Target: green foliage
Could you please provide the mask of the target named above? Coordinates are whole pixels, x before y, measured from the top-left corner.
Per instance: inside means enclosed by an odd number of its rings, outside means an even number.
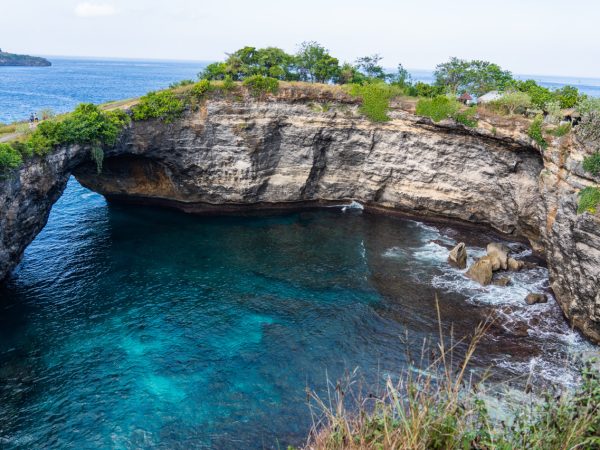
[[[439,86],[426,83],[419,81],[413,85],[407,86],[406,91],[407,94],[413,96],[432,98],[443,94],[443,88]]]
[[[527,109],[531,106],[531,97],[526,93],[517,91],[507,93],[500,98],[492,102],[490,106],[498,108],[501,111],[507,114],[521,113],[525,113]]]
[[[169,86],[170,89],[174,89],[194,84],[194,81],[190,79],[187,79],[172,83]]]
[[[589,172],[593,175],[600,175],[600,152],[596,152],[591,155],[584,158],[583,165],[583,169]]]
[[[529,94],[533,106],[544,111],[545,105],[556,99],[554,93],[549,89],[538,85],[535,81],[530,79],[525,81],[517,80],[513,80],[509,83],[508,88]]]
[[[146,120],[154,118],[162,120],[168,123],[181,116],[184,110],[184,105],[182,101],[176,97],[174,93],[170,91],[162,91],[158,92],[151,92],[140,98],[139,103],[132,108],[133,116],[134,120]]]
[[[600,205],[600,188],[596,187],[586,187],[579,192],[579,200],[577,213],[580,214],[587,212],[594,214],[597,212],[598,205]]]
[[[550,134],[557,137],[561,137],[567,135],[571,131],[572,127],[571,123],[564,123],[560,125],[549,131]]]
[[[235,85],[230,75],[225,76],[225,77],[223,81],[222,88],[224,91],[228,92],[234,89]]]
[[[559,103],[561,108],[573,108],[578,102],[581,96],[577,88],[567,85],[555,91],[554,93]]]
[[[455,113],[453,117],[457,122],[462,124],[467,127],[473,128],[477,126],[478,123],[475,117],[477,110],[475,106],[473,106],[463,111],[459,111]]]
[[[538,114],[532,122],[528,130],[528,136],[534,140],[541,148],[546,149],[548,145],[546,141],[543,136],[543,117]]]
[[[587,144],[594,146],[600,145],[600,98],[584,98],[579,101],[577,108],[582,116],[581,121],[575,129],[578,138]]]
[[[103,165],[104,156],[104,152],[102,148],[100,147],[95,146],[90,149],[92,159],[96,165],[97,173],[101,173]]]
[[[204,95],[204,94],[210,90],[211,86],[210,80],[206,79],[203,79],[196,83],[195,83],[190,92],[191,96],[193,96],[195,99],[200,100]]]
[[[547,114],[546,121],[552,124],[558,124],[562,120],[563,116],[560,103],[558,100],[554,100],[547,103],[544,108]]]
[[[22,165],[23,161],[21,154],[9,144],[0,143],[0,176],[1,176],[13,170],[18,168]]]
[[[394,74],[387,75],[388,80],[391,84],[396,85],[400,87],[405,89],[412,85],[412,81],[411,76],[408,71],[404,68],[402,64],[399,64],[396,73]]]
[[[365,77],[361,72],[360,73],[354,65],[348,63],[344,63],[341,67],[337,76],[333,81],[339,84],[361,84],[367,81]]]
[[[361,57],[357,59],[354,67],[365,76],[366,79],[371,81],[380,80],[382,81],[386,79],[386,75],[383,68],[380,64],[382,57],[378,54],[373,54],[375,55]]]
[[[28,139],[27,144],[30,151],[38,155],[46,154],[59,144],[74,144],[99,146],[104,145],[114,145],[123,128],[129,121],[128,117],[122,110],[110,111],[103,111],[98,107],[92,104],[80,104],[76,109],[62,120],[52,120],[42,121]]]
[[[274,78],[281,80],[289,80],[297,78],[294,72],[295,57],[276,47],[258,48],[246,46],[228,55],[226,61],[211,64],[204,69],[199,75],[200,79],[217,80],[223,80],[228,76],[235,81],[241,81],[249,77],[257,75]]]
[[[434,74],[436,80],[435,84],[450,93],[465,92],[469,92],[479,96],[493,90],[503,90],[512,80],[511,72],[502,70],[498,65],[485,61],[477,60],[467,61],[453,57],[448,62],[440,64],[436,67]]]
[[[299,50],[295,58],[296,67],[300,80],[307,81],[325,83],[331,80],[338,78],[340,74],[339,60],[331,56],[328,50],[316,42],[311,42],[303,42],[300,46]]]
[[[389,102],[391,98],[399,93],[398,89],[382,82],[374,82],[360,85],[356,84],[352,85],[350,89],[350,94],[361,99],[362,103],[360,109],[361,112],[371,120],[375,122],[385,122],[390,120],[387,114],[389,106]]]
[[[441,120],[451,118],[455,118],[460,109],[460,103],[454,99],[449,98],[445,96],[440,95],[431,99],[425,98],[419,100],[416,106],[416,114],[420,116],[431,118],[434,122],[438,122]]]
[[[255,96],[261,96],[267,93],[276,93],[279,87],[279,83],[277,79],[260,75],[255,75],[244,80],[243,85],[250,89],[251,93]]]

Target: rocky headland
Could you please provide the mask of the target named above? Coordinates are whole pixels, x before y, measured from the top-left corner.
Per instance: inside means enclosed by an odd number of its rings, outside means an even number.
[[[588,213],[577,214],[578,190],[598,182],[580,167],[587,150],[572,134],[554,139],[544,151],[531,140],[519,122],[504,118],[480,118],[477,128],[467,128],[451,120],[434,123],[429,119],[415,116],[405,104],[392,104],[389,122],[375,124],[359,114],[357,99],[333,90],[284,86],[277,93],[256,98],[247,92],[234,96],[212,96],[170,123],[158,120],[133,121],[123,132],[116,145],[104,149],[103,170],[98,174],[88,148],[76,145],[62,146],[47,156],[30,159],[10,177],[0,181],[0,278],[7,276],[20,260],[24,250],[45,225],[52,205],[59,198],[71,173],[85,186],[104,195],[108,200],[168,206],[192,213],[236,212],[263,209],[297,208],[312,205],[358,201],[369,211],[399,213],[487,226],[513,237],[527,239],[535,251],[545,256],[549,267],[551,287],[567,319],[593,341],[600,342],[600,216]]]
[[[17,66],[40,67],[44,67],[51,66],[51,62],[44,58],[40,57],[25,55],[15,54],[4,52],[0,49],[0,66]]]

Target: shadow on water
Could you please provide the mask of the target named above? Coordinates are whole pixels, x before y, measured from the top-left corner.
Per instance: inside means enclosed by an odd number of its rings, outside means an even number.
[[[12,280],[0,290],[0,445],[73,447],[253,448],[302,443],[311,424],[304,391],[307,386],[323,393],[327,376],[334,380],[358,366],[368,386],[381,383],[385,375],[406,367],[406,348],[401,339],[406,331],[418,353],[423,338],[438,333],[434,294],[440,293],[440,306],[447,333],[452,323],[456,336],[467,335],[492,312],[502,311],[501,321],[481,347],[474,369],[493,366],[496,380],[527,375],[536,360],[541,382],[576,376],[558,362],[572,349],[585,345],[577,335],[568,331],[554,304],[540,305],[528,310],[522,306],[523,291],[545,287],[547,275],[543,266],[515,276],[513,286],[500,290],[476,287],[445,263],[448,247],[458,240],[466,241],[476,254],[491,237],[480,232],[432,226],[397,218],[342,212],[338,208],[253,217],[202,217],[151,208],[110,205],[72,181],[52,212],[48,225],[27,251]],[[526,323],[525,334],[515,325]],[[535,324],[541,314],[545,324]]]

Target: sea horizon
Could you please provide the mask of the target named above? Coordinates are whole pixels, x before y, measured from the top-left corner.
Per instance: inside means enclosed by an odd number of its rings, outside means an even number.
[[[72,110],[78,104],[83,102],[102,103],[140,96],[150,91],[167,88],[169,84],[186,79],[197,79],[197,74],[212,61],[174,60],[123,58],[48,56],[53,64],[49,67],[0,67],[0,124],[26,120],[31,113],[47,109],[62,113]],[[518,79],[533,79],[545,87],[556,89],[569,85],[577,87],[581,92],[594,97],[600,97],[600,78],[568,77],[553,75],[513,74]],[[433,70],[421,69],[407,69],[414,81],[433,82]],[[115,65],[124,68],[121,72],[115,70]],[[391,72],[395,69],[385,69]]]

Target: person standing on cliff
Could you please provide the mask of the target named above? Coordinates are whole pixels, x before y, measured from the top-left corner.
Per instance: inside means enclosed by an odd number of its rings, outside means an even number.
[[[29,123],[29,128],[32,129],[33,129],[34,125],[34,114],[32,113],[30,114]]]

